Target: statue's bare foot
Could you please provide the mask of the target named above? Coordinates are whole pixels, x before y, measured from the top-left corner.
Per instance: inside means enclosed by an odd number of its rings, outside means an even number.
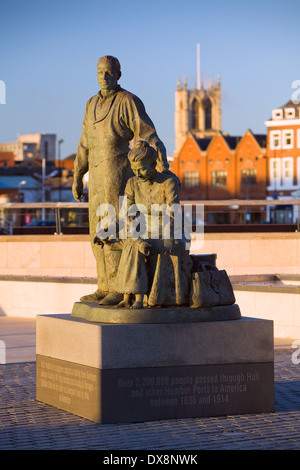
[[[139,309],[143,308],[143,301],[135,301],[131,307],[133,309]]]
[[[116,308],[130,308],[131,304],[130,301],[126,300],[123,300],[114,307]]]

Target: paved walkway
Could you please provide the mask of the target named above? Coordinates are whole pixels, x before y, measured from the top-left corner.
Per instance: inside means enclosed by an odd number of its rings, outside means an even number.
[[[6,343],[6,364],[0,365],[0,450],[42,449],[57,450],[63,449],[76,450],[135,451],[144,450],[162,453],[168,450],[175,453],[179,451],[222,450],[287,450],[300,449],[300,364],[293,364],[291,355],[295,352],[289,340],[275,342],[275,412],[266,414],[229,416],[225,417],[166,420],[140,423],[107,425],[97,424],[42,403],[35,401],[35,320],[0,317],[0,340]]]

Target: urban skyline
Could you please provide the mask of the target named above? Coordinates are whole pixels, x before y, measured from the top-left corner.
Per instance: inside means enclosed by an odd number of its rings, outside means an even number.
[[[120,80],[121,86],[138,95],[143,101],[166,147],[169,157],[173,154],[175,143],[174,117],[176,83],[186,75],[189,88],[193,88],[197,81],[196,46],[200,44],[200,70],[202,82],[207,83],[211,76],[215,81],[220,74],[222,87],[222,130],[232,135],[242,135],[249,128],[256,133],[266,133],[265,122],[270,116],[273,109],[286,103],[293,94],[292,83],[300,78],[300,64],[298,58],[300,3],[294,0],[282,1],[254,1],[247,5],[234,0],[209,4],[202,1],[189,0],[183,4],[175,0],[151,3],[131,1],[124,3],[118,1],[112,6],[99,1],[86,1],[38,2],[31,0],[25,3],[15,0],[1,8],[2,25],[0,35],[2,47],[0,54],[0,79],[6,84],[6,105],[0,105],[0,142],[16,141],[18,133],[22,134],[38,132],[55,133],[58,139],[63,139],[62,159],[76,152],[86,101],[99,90],[96,73],[97,60],[101,55],[112,54],[120,59],[123,74]]]

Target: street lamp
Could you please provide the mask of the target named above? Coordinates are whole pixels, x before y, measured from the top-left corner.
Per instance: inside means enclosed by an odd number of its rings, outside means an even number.
[[[60,173],[59,174],[59,202],[61,199],[61,168],[60,169],[61,163],[60,165],[61,159],[61,145],[64,141],[65,140],[61,139],[59,140],[58,141],[58,164]]]
[[[20,195],[21,196],[20,190],[21,186],[26,185],[26,180],[23,180],[18,183],[18,201],[22,203]],[[19,223],[21,222],[22,214],[23,211],[21,209],[20,216]]]
[[[20,190],[21,186],[26,184],[27,183],[26,180],[23,180],[19,182],[18,185],[18,199],[20,202]]]
[[[61,149],[60,151],[61,147],[61,144],[65,142],[63,141],[65,140],[61,139],[58,141],[58,158],[60,162],[61,154]]]

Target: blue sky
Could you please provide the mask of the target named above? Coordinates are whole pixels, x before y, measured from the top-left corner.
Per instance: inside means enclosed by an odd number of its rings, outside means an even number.
[[[38,132],[56,133],[59,139],[65,139],[61,149],[63,158],[76,152],[86,101],[99,90],[96,73],[98,57],[108,54],[118,56],[122,69],[121,86],[139,96],[143,101],[160,137],[166,145],[168,156],[174,152],[174,96],[178,76],[182,79],[186,73],[189,88],[195,87],[197,74],[196,55],[197,42],[201,48],[201,76],[204,81],[221,75],[223,131],[233,135],[242,135],[248,128],[257,133],[265,133],[264,121],[270,117],[272,109],[282,105],[291,98],[293,80],[300,80],[300,0],[252,0],[248,2],[240,0],[207,1],[197,0],[123,0],[106,1],[100,0],[51,0],[11,0],[0,4],[0,79],[6,83],[6,104],[0,104],[0,142],[15,141],[18,134]]]

